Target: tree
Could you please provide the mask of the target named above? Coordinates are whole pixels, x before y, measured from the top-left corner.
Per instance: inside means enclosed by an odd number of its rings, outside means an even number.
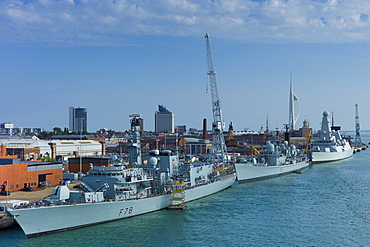
[[[56,162],[56,160],[52,158],[47,155],[44,156],[39,159],[43,162]]]
[[[45,139],[49,137],[53,136],[53,132],[44,131],[42,132],[38,135],[36,136],[41,139]]]
[[[54,127],[53,130],[54,134],[57,135],[62,135],[65,133],[61,130],[62,129],[58,127]]]

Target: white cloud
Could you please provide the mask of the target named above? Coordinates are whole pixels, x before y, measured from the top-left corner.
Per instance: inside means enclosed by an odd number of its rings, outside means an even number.
[[[36,13],[30,13],[26,11],[24,11],[20,9],[9,9],[8,8],[7,13],[10,19],[16,23],[29,23],[42,22],[42,18]]]
[[[115,24],[117,21],[118,20],[110,15],[109,15],[105,17],[104,18],[104,22],[108,24]]]
[[[175,10],[185,11],[190,12],[194,12],[198,10],[200,6],[199,4],[193,3],[191,1],[183,0],[168,0],[166,1],[168,5],[164,5],[163,7],[167,7],[168,9]]]
[[[322,1],[314,0],[208,0],[163,0],[159,1],[145,0],[78,0],[40,0],[28,1],[15,0],[0,2],[0,32],[4,34],[0,36],[0,42],[5,43],[46,42],[44,43],[66,42],[73,44],[80,44],[121,43],[120,38],[127,35],[199,36],[207,31],[215,36],[231,39],[239,39],[245,42],[318,42],[329,43],[365,41],[370,41],[370,22],[368,17],[370,13],[370,2],[363,0],[352,1],[346,0],[339,1],[335,0]]]

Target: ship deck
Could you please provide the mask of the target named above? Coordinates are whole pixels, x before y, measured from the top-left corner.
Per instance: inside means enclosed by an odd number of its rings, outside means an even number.
[[[27,200],[30,202],[36,202],[50,195],[51,195],[52,191],[53,191],[54,187],[49,187],[51,188],[38,188],[33,191],[28,192],[20,191],[11,191],[9,196],[0,196],[0,201],[13,200]],[[82,182],[79,180],[73,180],[68,186],[70,190],[76,190],[76,189],[72,187]]]

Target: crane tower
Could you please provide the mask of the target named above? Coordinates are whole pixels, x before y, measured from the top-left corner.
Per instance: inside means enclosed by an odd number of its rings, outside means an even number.
[[[362,143],[360,135],[360,126],[359,119],[358,106],[356,103],[355,108],[355,128],[356,134],[354,143],[355,147],[360,147]]]
[[[221,103],[219,98],[217,86],[216,81],[216,74],[214,70],[211,51],[209,37],[207,33],[205,34],[206,42],[207,53],[208,69],[208,73],[210,84],[212,103],[213,118],[212,129],[213,136],[212,145],[209,155],[208,159],[212,162],[222,161],[222,162],[226,160],[226,155],[227,151],[223,134],[224,128],[224,124],[222,116]]]

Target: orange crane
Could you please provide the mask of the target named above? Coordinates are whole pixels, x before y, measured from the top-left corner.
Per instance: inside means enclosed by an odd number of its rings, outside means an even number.
[[[256,154],[260,154],[260,152],[252,145],[250,145],[250,146]]]

